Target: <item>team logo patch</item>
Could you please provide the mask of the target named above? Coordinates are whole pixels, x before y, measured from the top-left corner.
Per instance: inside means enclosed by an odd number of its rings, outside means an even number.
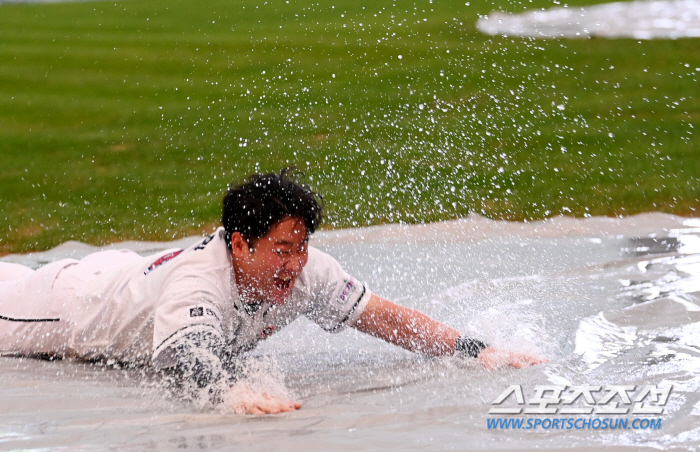
[[[352,278],[344,281],[344,287],[342,291],[336,300],[338,304],[345,305],[348,300],[349,300],[351,295],[357,290],[357,282]]]
[[[213,317],[219,320],[218,316],[213,310],[209,308],[200,307],[196,307],[194,308],[190,308],[190,317],[202,317],[206,315],[207,316]]]
[[[146,275],[161,265],[176,257],[184,251],[182,250],[177,250],[167,254],[161,257],[149,266],[147,270],[143,273]]]

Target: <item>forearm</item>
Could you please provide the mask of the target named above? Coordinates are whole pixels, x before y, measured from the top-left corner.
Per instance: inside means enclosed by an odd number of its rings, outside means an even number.
[[[437,356],[449,355],[455,353],[455,344],[460,335],[458,331],[433,319],[418,311],[398,305],[373,294],[367,306],[353,326],[356,329],[411,351]]]
[[[489,369],[495,369],[502,366],[520,368],[535,364],[546,362],[546,360],[536,355],[528,353],[503,350],[490,347],[477,339],[461,337],[458,331],[431,318],[415,310],[397,305],[373,294],[367,306],[353,326],[356,329],[411,351],[438,356],[457,354],[464,357],[477,358],[480,363]]]
[[[206,331],[196,331],[183,336],[167,346],[154,360],[154,366],[174,378],[184,395],[193,398],[201,397],[203,391],[214,404],[220,402],[222,396],[235,381],[234,370],[223,358],[223,346],[219,336]]]

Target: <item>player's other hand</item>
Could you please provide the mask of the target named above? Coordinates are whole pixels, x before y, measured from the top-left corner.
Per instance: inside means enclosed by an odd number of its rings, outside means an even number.
[[[488,369],[492,370],[503,367],[523,368],[529,366],[543,363],[548,361],[548,360],[533,354],[522,352],[504,350],[488,347],[480,351],[477,360]]]
[[[237,414],[250,414],[255,415],[276,414],[294,411],[301,408],[301,403],[293,401],[283,397],[272,395],[257,391],[251,388],[243,382],[239,382],[232,386],[224,396],[224,403]]]

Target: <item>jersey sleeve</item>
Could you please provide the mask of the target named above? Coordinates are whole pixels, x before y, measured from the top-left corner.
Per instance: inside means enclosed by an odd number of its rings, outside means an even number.
[[[194,327],[206,327],[216,335],[223,337],[223,332],[221,320],[222,316],[217,303],[223,296],[222,292],[223,288],[218,288],[215,283],[205,277],[199,276],[181,276],[173,275],[172,281],[165,285],[157,306],[154,319],[153,355],[155,359],[165,346],[190,333]]]
[[[367,287],[342,269],[341,265],[332,257],[314,248],[309,247],[309,259],[296,286],[298,287],[297,296],[305,298],[306,303],[304,315],[325,330],[333,333],[340,332],[348,326],[352,326],[365,308],[372,294]]]
[[[225,352],[222,339],[216,330],[206,325],[199,325],[186,328],[181,335],[172,337],[164,342],[153,358],[154,367],[172,377],[176,386],[171,389],[178,389],[185,398],[202,401],[208,399],[214,404],[220,403],[224,394],[236,379],[236,370],[230,364],[230,360],[225,359]]]

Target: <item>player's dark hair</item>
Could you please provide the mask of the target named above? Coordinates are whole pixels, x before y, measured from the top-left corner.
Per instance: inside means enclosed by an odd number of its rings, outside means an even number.
[[[268,233],[274,224],[286,216],[302,219],[310,236],[321,225],[323,205],[322,198],[308,187],[299,181],[303,176],[302,172],[291,167],[283,169],[279,174],[258,174],[252,175],[243,183],[229,186],[223,201],[223,209],[222,222],[226,232],[226,243],[231,248],[231,235],[238,231],[248,242],[253,242]]]

